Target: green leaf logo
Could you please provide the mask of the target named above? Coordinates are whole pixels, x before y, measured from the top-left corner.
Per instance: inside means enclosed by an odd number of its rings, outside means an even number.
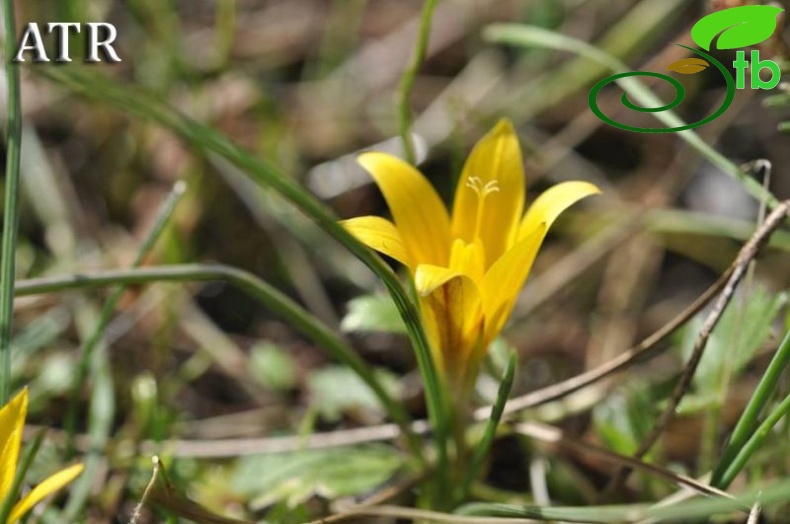
[[[733,49],[757,44],[769,38],[775,30],[777,25],[777,15],[785,9],[766,5],[748,5],[723,10],[707,15],[696,23],[691,30],[691,37],[697,45],[708,51],[717,35],[721,34],[717,42],[717,49]]]

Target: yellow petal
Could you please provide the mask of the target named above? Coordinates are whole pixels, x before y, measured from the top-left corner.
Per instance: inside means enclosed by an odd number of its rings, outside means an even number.
[[[448,281],[453,278],[461,275],[461,273],[453,269],[427,264],[420,264],[417,268],[414,278],[416,291],[421,296],[426,296],[431,293],[437,288],[443,285]]]
[[[22,517],[39,502],[47,496],[57,491],[74,480],[78,476],[82,473],[84,466],[81,464],[76,464],[60,471],[49,477],[34,488],[13,507],[9,517],[9,523],[12,524]]]
[[[535,230],[542,222],[548,230],[557,217],[566,209],[580,199],[601,192],[596,186],[590,183],[582,181],[571,181],[555,185],[540,195],[530,207],[521,222],[518,237],[520,239],[524,238]]]
[[[414,277],[414,283],[419,299],[421,315],[426,332],[431,344],[434,360],[441,375],[446,375],[447,366],[443,348],[443,339],[442,335],[444,328],[438,324],[445,321],[443,313],[435,314],[434,310],[437,305],[434,301],[425,298],[438,288],[446,283],[451,279],[461,275],[456,271],[433,265],[422,264],[417,267]]]
[[[452,220],[452,233],[454,238],[461,238],[469,245],[478,237],[485,246],[486,269],[514,242],[518,223],[523,211],[525,186],[522,156],[516,133],[510,121],[503,119],[485,136],[475,146],[465,164],[456,190]]]
[[[395,259],[413,270],[412,264],[399,232],[393,223],[381,217],[365,216],[342,221],[341,225],[355,237],[369,247]]]
[[[442,370],[455,384],[463,384],[465,367],[470,355],[477,346],[482,334],[483,321],[481,295],[475,283],[465,275],[457,275],[450,278],[426,295],[421,297],[421,305],[436,356]],[[439,281],[443,275],[433,280]]]
[[[484,344],[486,345],[493,341],[504,326],[515,304],[516,299],[528,276],[546,232],[546,224],[539,224],[531,234],[520,240],[491,267],[484,277],[483,292],[483,307],[485,318],[485,329]]]
[[[0,500],[2,500],[11,489],[17,466],[28,402],[28,391],[25,387],[8,403],[0,409]]]
[[[412,166],[396,157],[384,153],[372,152],[360,154],[358,161],[373,177],[387,202],[395,225],[399,232],[411,260],[415,262],[446,266],[449,260],[450,238],[449,215],[439,196],[424,176]]]
[[[482,283],[482,279],[485,271],[485,252],[482,243],[478,240],[471,244],[466,244],[462,239],[455,239],[452,246],[450,260],[450,268],[455,270],[459,273],[468,276],[478,285]]]

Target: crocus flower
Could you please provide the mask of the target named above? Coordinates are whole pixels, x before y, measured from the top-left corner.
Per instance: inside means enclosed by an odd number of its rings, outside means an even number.
[[[383,194],[392,215],[392,221],[377,216],[365,216],[343,221],[344,227],[367,246],[397,260],[408,268],[419,296],[423,322],[440,372],[451,384],[467,390],[489,345],[498,335],[507,321],[548,229],[560,213],[580,199],[600,191],[588,182],[577,181],[560,183],[543,192],[524,213],[525,185],[521,150],[512,123],[502,119],[474,148],[465,164],[457,186],[451,215],[427,179],[409,164],[392,155],[376,152],[363,153],[357,160],[372,176]]]
[[[16,472],[28,402],[27,388],[23,390],[8,403],[0,409],[0,503],[10,494]],[[54,474],[39,484],[13,505],[6,524],[12,524],[19,520],[39,502],[47,496],[60,489],[75,479],[83,471],[83,466],[78,464],[66,468]]]

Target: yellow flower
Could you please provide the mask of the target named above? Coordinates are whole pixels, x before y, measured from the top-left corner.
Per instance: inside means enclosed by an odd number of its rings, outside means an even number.
[[[358,161],[374,178],[390,208],[392,221],[371,215],[343,221],[344,227],[366,245],[401,262],[410,270],[420,300],[421,312],[438,367],[456,386],[469,386],[489,345],[505,325],[548,229],[560,213],[580,199],[600,191],[593,184],[579,181],[561,183],[543,192],[524,214],[525,185],[521,151],[512,123],[502,119],[473,149],[463,169],[455,193],[452,216],[448,212],[437,193],[421,173],[405,162],[391,155],[374,152],[361,154]]]
[[[26,387],[8,403],[0,409],[0,503],[10,494],[16,471],[28,402],[28,395]],[[57,472],[35,487],[12,507],[7,523],[12,524],[21,518],[46,496],[62,488],[76,478],[83,471],[83,465],[77,464]]]

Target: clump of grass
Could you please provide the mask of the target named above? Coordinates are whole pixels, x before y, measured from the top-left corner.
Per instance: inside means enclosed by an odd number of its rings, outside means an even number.
[[[674,30],[697,15],[680,9],[684,2],[585,5],[545,0],[512,11],[507,24],[463,5],[429,1],[419,6],[329,2],[320,10],[311,2],[195,4],[194,10],[139,0],[97,14],[87,1],[48,1],[20,7],[20,18],[107,16],[118,23],[124,62],[114,67],[28,65],[22,92],[40,107],[27,115],[30,129],[46,146],[26,152],[54,183],[27,196],[19,191],[21,121],[18,67],[6,61],[8,88],[7,160],[0,291],[0,399],[25,382],[31,385],[31,420],[49,430],[29,447],[48,459],[32,462],[30,477],[43,478],[47,466],[77,455],[88,467],[64,503],[41,508],[41,521],[88,521],[122,517],[138,524],[161,518],[213,522],[336,522],[364,518],[481,523],[520,519],[608,522],[782,515],[787,506],[786,393],[781,377],[788,362],[787,301],[781,290],[788,204],[739,164],[772,144],[754,144],[735,154],[718,139],[753,125],[739,120],[739,107],[699,131],[661,138],[615,132],[587,114],[587,89],[601,76],[679,59],[665,43],[685,37]],[[586,178],[605,188],[606,200],[562,219],[525,292],[526,304],[485,362],[473,396],[480,408],[464,427],[452,427],[449,396],[437,374],[414,294],[405,279],[338,225],[336,218],[383,211],[377,194],[360,185],[347,155],[400,142],[406,159],[415,161],[415,137],[428,151],[421,168],[446,194],[474,138],[501,116],[513,117],[525,146],[530,179]],[[679,196],[702,164],[712,166],[770,211],[766,220],[734,220],[683,208]],[[624,83],[633,99],[654,106],[663,94],[651,83]],[[705,108],[721,94],[715,85],[688,85],[693,104]],[[339,189],[325,202],[310,191],[316,177],[332,175]],[[471,451],[461,482],[451,480],[457,453],[466,445]],[[15,45],[11,0],[6,0],[6,51]],[[25,201],[39,196],[59,211],[49,216]],[[757,263],[762,287],[739,280]],[[704,425],[699,449],[680,438]],[[699,108],[693,108],[661,119],[676,124]],[[785,103],[781,94],[766,99],[771,108]]]

